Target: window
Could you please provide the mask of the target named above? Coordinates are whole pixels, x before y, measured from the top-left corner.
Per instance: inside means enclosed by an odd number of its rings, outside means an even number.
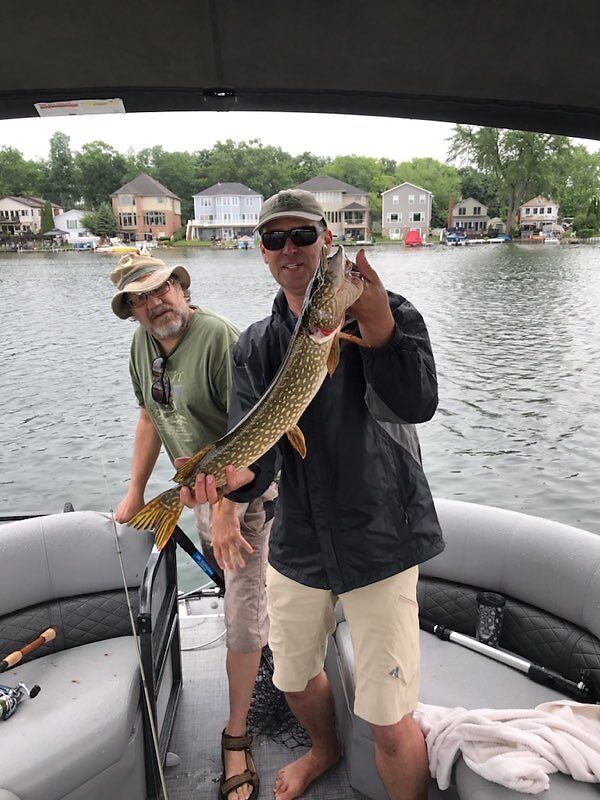
[[[398,195],[394,195],[393,194],[392,199],[393,204],[397,205],[399,202],[399,197]]]
[[[526,215],[530,215],[531,213],[531,209],[530,207],[526,207],[525,212]]]
[[[552,207],[548,207],[547,210],[547,214],[552,214]]]
[[[123,228],[131,227],[135,227],[137,224],[137,215],[134,213],[119,213],[119,226]]]
[[[460,207],[459,206],[458,211],[459,216],[466,216],[466,207]]]
[[[70,230],[76,230],[78,227],[78,221],[77,219],[73,219],[71,220],[67,220],[67,229]]]
[[[426,201],[426,195],[424,194],[420,194],[419,197],[419,202],[421,203],[425,203]]]
[[[388,213],[387,216],[387,221],[390,222],[401,222],[401,214],[397,213]]]
[[[129,206],[134,204],[132,201],[132,195],[128,195],[124,194],[120,195],[119,199],[121,207],[122,206]]]
[[[422,212],[410,212],[409,215],[409,222],[420,222],[424,221]]]
[[[481,214],[481,207],[479,206],[474,206],[473,209],[473,215],[476,216],[482,215]]]
[[[539,208],[535,207],[533,209],[533,215],[537,215],[538,213],[538,209]]]
[[[415,200],[415,195],[413,194],[409,194],[408,197],[408,203],[410,204],[414,204]]]
[[[162,225],[166,225],[165,218],[165,213],[156,211],[150,211],[143,214],[143,222],[144,226]]]
[[[200,201],[200,205],[204,207],[207,207],[212,205],[212,200],[209,198],[201,198]]]

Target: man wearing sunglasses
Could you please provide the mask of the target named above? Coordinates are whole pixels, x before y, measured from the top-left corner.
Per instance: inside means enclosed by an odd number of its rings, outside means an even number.
[[[430,420],[438,403],[435,365],[425,324],[417,310],[403,297],[387,292],[361,249],[354,265],[364,288],[359,300],[348,311],[344,332],[361,338],[363,346],[342,340],[339,366],[325,382],[299,421],[308,451],[303,460],[285,437],[254,465],[240,471],[228,466],[229,497],[242,502],[261,493],[281,463],[278,504],[270,537],[267,589],[271,647],[275,661],[274,684],[285,692],[290,707],[311,736],[312,749],[278,773],[274,789],[276,800],[292,800],[339,759],[340,750],[335,731],[332,693],[323,667],[328,635],[335,629],[335,600],[341,598],[354,645],[356,689],[353,712],[370,723],[378,771],[391,800],[426,800],[429,772],[424,738],[412,716],[418,700],[419,634],[416,588],[418,564],[440,553],[444,545],[431,494],[422,469],[415,423]],[[234,352],[235,369],[229,426],[233,425],[258,401],[281,364],[323,247],[329,249],[333,240],[322,208],[310,192],[286,189],[264,202],[259,219],[262,257],[280,287],[271,316],[244,331]],[[193,493],[183,488],[180,496],[187,505],[217,502],[214,477],[199,475]]]
[[[190,276],[183,266],[170,267],[159,259],[135,253],[124,256],[110,276],[118,290],[112,300],[112,310],[121,319],[132,318],[139,323],[133,337],[130,355],[130,375],[140,409],[134,443],[129,490],[115,511],[115,520],[126,524],[144,504],[144,490],[163,445],[173,463],[194,454],[203,446],[221,437],[226,431],[232,379],[231,351],[240,334],[233,324],[205,309],[192,306],[189,301]],[[270,486],[250,502],[239,504],[225,499],[219,513],[210,518],[208,507],[198,507],[195,512],[198,531],[209,559],[214,555],[225,574],[225,619],[227,631],[227,665],[230,693],[230,715],[225,727],[226,741],[238,749],[226,752],[223,800],[245,800],[255,796],[255,773],[249,781],[247,772],[250,762],[245,749],[236,745],[246,743],[246,721],[263,646],[267,643],[268,627],[265,587],[267,542],[276,490]]]

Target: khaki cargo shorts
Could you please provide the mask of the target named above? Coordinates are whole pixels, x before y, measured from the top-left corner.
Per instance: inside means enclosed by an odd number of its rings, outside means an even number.
[[[235,652],[244,653],[260,651],[268,640],[269,624],[267,610],[265,585],[268,549],[268,538],[272,522],[272,512],[268,521],[265,506],[273,503],[277,496],[277,486],[273,483],[262,496],[248,504],[239,504],[238,512],[241,534],[253,548],[252,554],[242,553],[247,566],[234,570],[225,570],[225,586],[224,606],[227,648]],[[207,504],[194,507],[197,529],[209,560],[212,553],[210,546],[210,521],[213,508]]]
[[[355,655],[355,690],[354,713],[368,722],[378,725],[391,725],[416,709],[419,689],[419,629],[416,593],[418,570],[416,566],[390,578],[341,594],[345,617],[348,623]],[[310,680],[323,669],[328,638],[335,629],[335,605],[338,598],[331,591],[312,588],[287,578],[269,565],[267,571],[267,592],[270,623],[269,643],[273,654],[275,667],[273,682],[281,691],[294,692],[302,691]]]

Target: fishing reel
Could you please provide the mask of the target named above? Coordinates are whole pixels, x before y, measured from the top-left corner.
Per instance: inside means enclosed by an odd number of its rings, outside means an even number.
[[[5,720],[12,716],[17,709],[19,703],[27,696],[30,698],[35,698],[41,690],[39,685],[35,685],[30,689],[23,683],[19,683],[16,687],[0,684],[0,721]]]

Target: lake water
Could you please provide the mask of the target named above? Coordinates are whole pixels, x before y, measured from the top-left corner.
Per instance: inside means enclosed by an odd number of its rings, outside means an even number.
[[[366,253],[387,287],[408,297],[424,315],[431,336],[439,374],[440,406],[432,422],[419,426],[425,469],[435,495],[500,506],[550,518],[600,533],[600,446],[600,248],[579,246],[544,247],[509,244],[464,248],[433,247],[414,250],[395,245],[370,248]],[[110,310],[112,287],[107,275],[118,259],[87,253],[0,254],[0,280],[3,308],[0,318],[1,453],[0,514],[60,512],[67,500],[77,509],[107,510],[116,506],[126,490],[137,410],[128,378],[128,351],[134,323],[118,320]],[[192,300],[232,319],[241,328],[269,313],[276,287],[258,251],[161,250],[164,261],[184,264],[192,276]],[[174,470],[162,454],[148,488],[147,498],[166,488]],[[180,560],[181,585],[187,589],[204,582],[199,570],[184,554]],[[187,509],[182,524],[190,534],[194,524]]]

